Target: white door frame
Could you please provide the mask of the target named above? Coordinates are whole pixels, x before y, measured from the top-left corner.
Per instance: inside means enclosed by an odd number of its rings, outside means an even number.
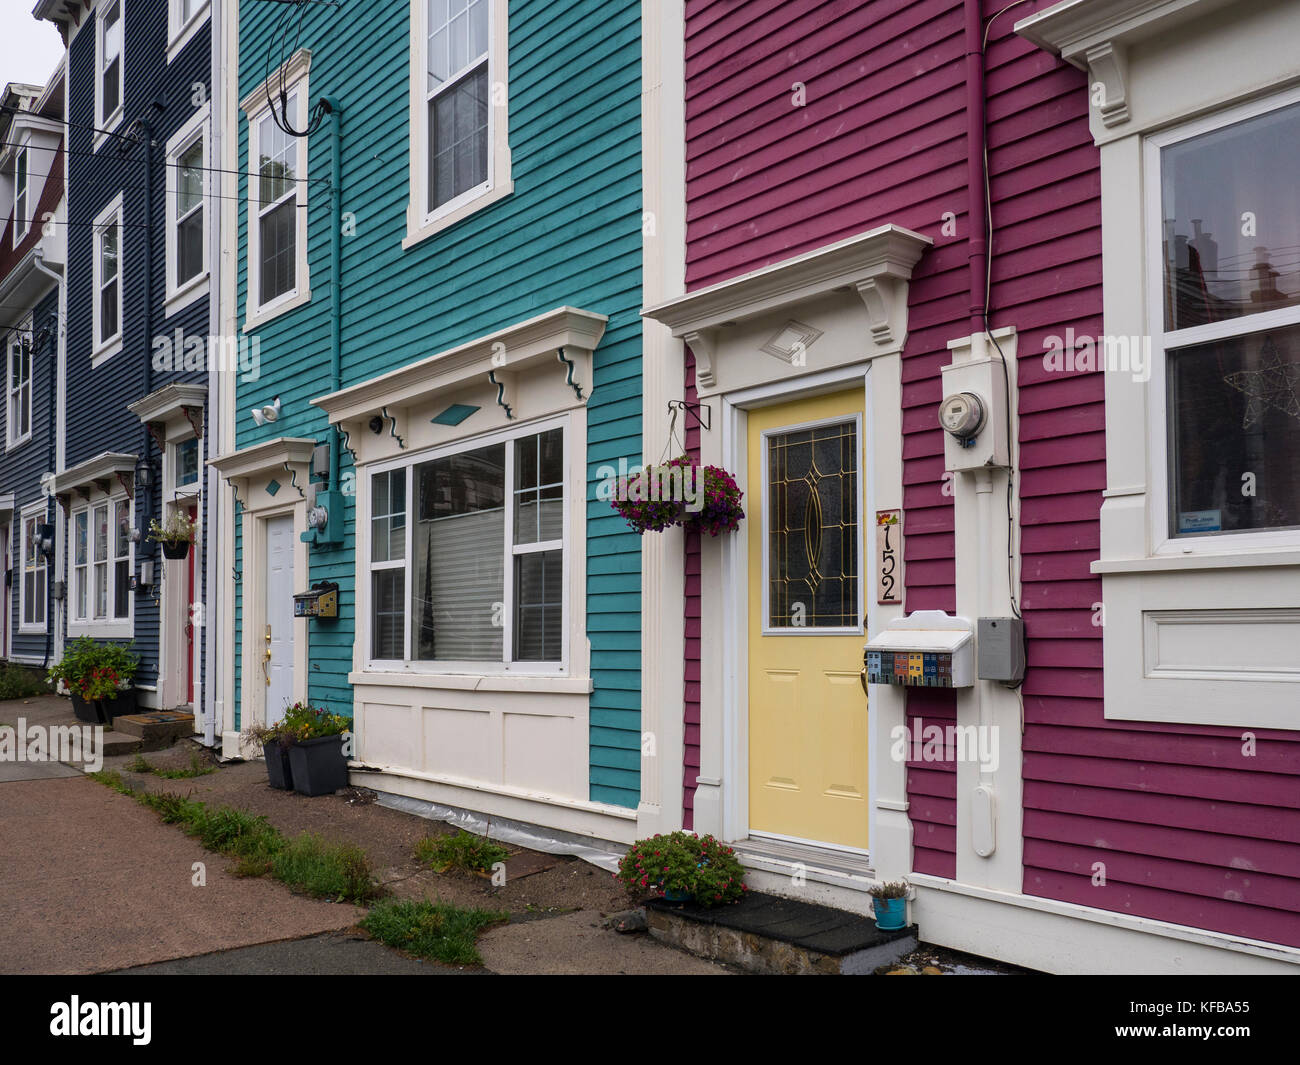
[[[723,838],[734,842],[749,837],[748,694],[749,563],[748,536],[738,533],[721,538],[721,581],[723,601],[720,650],[725,667],[721,670],[723,747],[722,778]],[[868,519],[875,509],[875,488],[871,450],[873,446],[871,362],[866,362],[796,379],[771,383],[720,396],[722,465],[734,474],[747,499],[762,487],[751,482],[748,466],[748,410],[839,392],[861,381],[864,413],[862,421],[863,537]],[[876,837],[876,779],[880,745],[873,732],[868,754],[868,836],[873,845]],[[881,628],[873,593],[864,585],[869,634]],[[870,579],[865,565],[862,581]]]
[[[296,529],[305,528],[305,501],[297,498],[283,505],[245,510],[243,521],[243,571],[240,586],[244,609],[242,640],[241,701],[240,730],[266,723],[266,686],[262,665],[266,621],[265,592],[267,585],[267,540],[266,527],[268,519],[289,517]],[[308,638],[308,618],[295,618],[293,628],[294,652],[292,696],[295,702],[307,700]],[[305,584],[309,563],[309,546],[295,538],[293,550],[294,580]]]

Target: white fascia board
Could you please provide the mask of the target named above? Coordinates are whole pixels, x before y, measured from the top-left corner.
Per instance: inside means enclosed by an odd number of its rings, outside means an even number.
[[[423,359],[364,382],[311,400],[312,404],[326,412],[332,425],[378,413],[385,407],[394,408],[407,407],[496,370],[512,374],[550,362],[554,364],[558,350],[564,349],[569,359],[576,355],[589,356],[599,344],[609,320],[607,316],[563,305],[538,316]]]

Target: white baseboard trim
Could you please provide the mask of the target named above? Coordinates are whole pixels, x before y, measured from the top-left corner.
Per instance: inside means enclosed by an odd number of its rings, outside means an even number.
[[[568,799],[555,799],[439,780],[428,776],[390,769],[381,770],[352,767],[349,774],[351,785],[505,818],[532,825],[555,829],[578,836],[630,845],[636,838],[636,810]]]
[[[1181,925],[1030,896],[1009,894],[915,873],[908,878],[917,893],[910,912],[923,941],[1056,974],[1161,975],[1300,974],[1300,949],[1240,938]]]

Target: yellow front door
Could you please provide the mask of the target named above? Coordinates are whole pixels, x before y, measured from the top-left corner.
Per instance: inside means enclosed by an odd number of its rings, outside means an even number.
[[[859,679],[864,645],[863,550],[863,389],[756,409],[748,415],[749,490],[747,497],[749,572],[749,819],[752,832],[866,850],[868,842],[868,706]]]

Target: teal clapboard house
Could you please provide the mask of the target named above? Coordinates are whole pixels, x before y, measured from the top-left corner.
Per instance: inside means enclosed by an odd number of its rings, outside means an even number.
[[[240,729],[277,718],[299,699],[355,716],[355,782],[385,792],[612,839],[630,839],[639,796],[641,542],[597,494],[598,469],[641,462],[641,6],[638,0],[419,0],[391,4],[295,5],[245,0],[238,5],[238,112],[228,126],[238,150],[238,268],[233,283],[242,355],[261,369],[238,379],[230,450],[214,462],[238,498],[231,617],[235,635],[224,745],[236,749]],[[337,585],[337,617],[310,616],[328,597]]]

